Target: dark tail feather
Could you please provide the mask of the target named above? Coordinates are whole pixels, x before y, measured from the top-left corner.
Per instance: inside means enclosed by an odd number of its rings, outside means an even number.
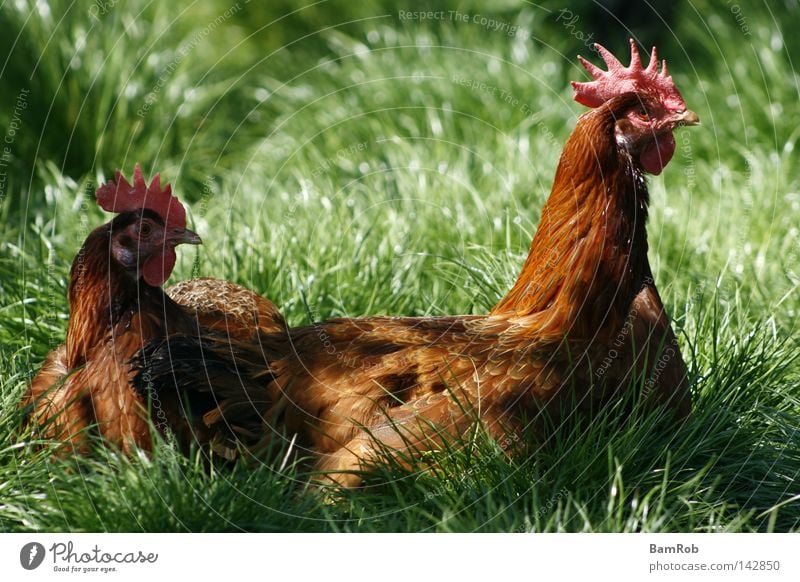
[[[229,459],[235,457],[240,444],[248,448],[260,440],[264,433],[264,415],[273,404],[267,389],[273,377],[266,359],[257,346],[238,342],[227,337],[174,335],[145,346],[133,360],[138,371],[133,381],[134,388],[150,400],[154,420],[161,429],[169,427],[183,447],[194,441],[202,445],[211,444],[213,450]]]

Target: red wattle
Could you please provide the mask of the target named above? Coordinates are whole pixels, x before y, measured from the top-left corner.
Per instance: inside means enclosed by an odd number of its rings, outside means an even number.
[[[142,266],[142,277],[148,285],[155,287],[160,287],[170,276],[176,262],[176,254],[174,248],[168,246],[162,254],[156,255],[149,258]]]
[[[644,148],[639,157],[640,164],[646,172],[655,175],[660,174],[663,169],[674,155],[676,144],[672,132],[667,132],[656,137],[653,142]]]

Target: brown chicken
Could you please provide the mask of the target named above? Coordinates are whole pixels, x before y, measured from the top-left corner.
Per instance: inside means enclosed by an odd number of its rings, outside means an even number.
[[[625,67],[601,46],[596,46],[609,68],[607,73],[581,59],[595,81],[573,84],[576,100],[594,109],[581,117],[563,149],[551,193],[522,272],[510,292],[486,316],[340,319],[262,335],[258,345],[238,351],[240,388],[213,386],[203,376],[202,364],[231,368],[229,347],[215,338],[176,336],[149,345],[143,354],[155,392],[174,390],[174,383],[190,397],[195,391],[213,392],[220,406],[205,416],[206,423],[264,421],[263,445],[280,435],[293,439],[316,459],[316,467],[340,485],[352,486],[360,483],[359,471],[382,451],[416,455],[468,430],[477,421],[496,439],[544,430],[543,417],[558,421],[578,408],[594,410],[635,389],[639,398],[681,417],[690,412],[690,394],[683,359],[651,274],[647,253],[646,226],[648,195],[644,173],[659,174],[675,151],[674,128],[698,123],[653,50],[649,65],[643,69],[635,44],[631,41],[632,65]]]
[[[96,429],[108,441],[129,453],[134,447],[151,449],[151,420],[160,430],[172,429],[182,443],[218,441],[223,450],[227,438],[196,421],[202,414],[181,408],[176,394],[166,391],[150,402],[146,386],[133,386],[132,379],[138,371],[131,360],[147,343],[172,333],[214,335],[232,345],[239,341],[256,342],[259,331],[282,329],[284,321],[270,302],[239,286],[207,278],[173,287],[173,295],[182,306],[162,292],[161,285],[170,275],[176,260],[175,245],[201,243],[197,235],[186,228],[185,210],[168,186],[162,191],[158,174],[148,187],[137,165],[132,186],[117,172],[116,180],[98,188],[96,195],[101,208],[121,214],[89,235],[71,267],[69,290],[70,315],[65,344],[52,351],[24,397],[23,405],[30,408],[29,420],[40,437],[67,442],[84,451],[87,431]],[[202,398],[195,398],[194,406],[204,406]]]

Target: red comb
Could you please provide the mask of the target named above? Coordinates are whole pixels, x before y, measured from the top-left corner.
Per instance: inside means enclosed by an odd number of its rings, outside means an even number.
[[[687,107],[671,77],[667,75],[666,60],[662,61],[661,71],[657,70],[659,64],[655,46],[651,52],[650,63],[643,69],[635,41],[631,37],[631,64],[627,67],[623,66],[609,51],[599,44],[594,45],[608,67],[608,71],[604,71],[583,58],[579,56],[579,61],[595,80],[583,83],[575,82],[571,83],[575,92],[574,100],[588,107],[598,107],[610,99],[627,92],[636,92],[649,94],[658,98],[667,110],[684,111]]]
[[[145,182],[139,164],[135,164],[132,186],[118,169],[115,173],[116,181],[112,180],[96,189],[96,201],[106,211],[118,213],[148,209],[153,210],[161,216],[166,226],[173,227],[186,228],[186,214],[185,209],[178,199],[171,195],[171,187],[168,183],[162,191],[159,173],[154,175],[149,186]]]

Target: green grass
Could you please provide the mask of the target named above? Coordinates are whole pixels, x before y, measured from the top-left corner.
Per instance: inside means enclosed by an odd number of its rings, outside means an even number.
[[[310,487],[302,465],[260,464],[226,467],[179,455],[165,442],[151,458],[123,458],[101,448],[90,458],[51,460],[48,450],[30,446],[15,405],[48,350],[63,341],[67,321],[66,282],[70,263],[89,230],[108,219],[92,202],[93,187],[119,167],[129,173],[135,161],[171,180],[206,245],[182,250],[173,281],[207,274],[236,281],[271,297],[294,325],[339,316],[482,313],[510,287],[524,258],[562,147],[582,108],[572,101],[567,80],[585,78],[574,57],[589,51],[556,20],[557,10],[509,1],[494,9],[470,1],[445,7],[518,25],[524,30],[514,38],[470,22],[401,20],[388,1],[357,9],[328,1],[293,13],[290,2],[233,8],[221,0],[186,9],[142,2],[120,4],[92,19],[90,3],[51,2],[49,10],[2,5],[0,128],[17,124],[6,162],[0,214],[0,531],[800,531],[800,334],[798,330],[800,265],[800,174],[796,160],[800,121],[796,3],[738,2],[740,22],[725,3],[678,3],[670,32],[654,14],[642,42],[656,36],[679,88],[704,125],[680,131],[675,159],[651,185],[650,257],[692,374],[695,413],[679,428],[642,413],[622,428],[611,411],[588,426],[562,429],[527,458],[509,459],[483,436],[436,455],[437,472],[378,466],[362,491],[325,495]],[[591,19],[581,18],[576,30],[591,31]],[[617,49],[625,44],[622,36],[606,39]],[[473,90],[461,80],[486,84]]]

